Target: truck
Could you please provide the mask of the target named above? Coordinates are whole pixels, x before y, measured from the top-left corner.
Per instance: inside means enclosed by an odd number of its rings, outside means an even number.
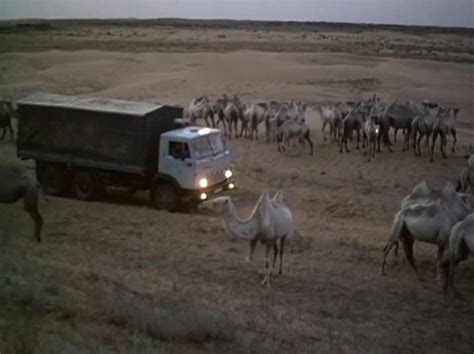
[[[106,188],[112,186],[124,187],[131,191],[148,191],[151,204],[159,210],[175,211],[186,202],[197,203],[208,199],[211,195],[235,188],[231,156],[226,146],[221,130],[189,125],[183,118],[183,109],[178,106],[83,96],[70,96],[39,92],[16,101],[18,118],[17,156],[21,159],[31,159],[35,161],[37,179],[46,194],[60,196],[71,193],[78,199],[86,201],[98,199]]]

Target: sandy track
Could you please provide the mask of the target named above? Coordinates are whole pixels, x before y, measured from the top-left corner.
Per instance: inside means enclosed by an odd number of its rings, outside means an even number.
[[[205,345],[183,344],[159,344],[161,350],[195,352],[315,352],[369,353],[428,352],[470,352],[474,349],[473,262],[462,264],[457,275],[459,290],[469,298],[448,308],[443,301],[439,285],[435,281],[435,248],[417,245],[415,252],[424,280],[419,282],[402,255],[390,259],[387,278],[379,275],[381,250],[388,237],[392,219],[401,198],[424,177],[436,184],[455,179],[464,162],[461,152],[472,139],[472,68],[466,64],[361,56],[337,53],[270,53],[242,51],[234,53],[135,53],[86,50],[65,52],[55,50],[35,53],[0,54],[0,94],[16,98],[37,90],[71,94],[92,94],[100,96],[185,104],[193,97],[203,94],[215,97],[224,92],[240,94],[244,100],[288,99],[294,97],[313,104],[368,96],[375,91],[386,99],[432,99],[447,105],[460,107],[463,126],[459,153],[429,165],[426,152],[421,160],[409,152],[382,153],[371,165],[366,163],[360,151],[340,155],[335,145],[323,143],[316,114],[311,111],[307,115],[316,139],[315,156],[277,153],[276,146],[260,141],[231,141],[229,145],[234,155],[239,189],[232,194],[242,215],[248,212],[263,189],[283,188],[297,219],[298,234],[289,242],[283,277],[276,278],[271,292],[259,286],[259,273],[244,264],[247,247],[245,243],[230,240],[218,221],[205,215],[161,213],[147,208],[145,196],[115,195],[102,202],[84,203],[69,199],[54,198],[40,204],[46,218],[44,244],[36,246],[31,239],[32,226],[20,205],[10,206],[0,205],[0,227],[3,255],[1,284],[30,284],[39,288],[48,284],[74,305],[74,316],[64,316],[58,303],[37,304],[42,327],[32,318],[28,323],[41,335],[40,347],[65,347],[72,343],[82,348],[88,337],[105,344],[116,353],[134,343],[149,343],[147,334],[111,321],[98,298],[107,296],[121,308],[121,298],[133,295],[145,303],[205,306],[228,315],[238,327],[231,342],[211,342]],[[5,333],[21,312],[21,301],[12,300],[0,308],[0,333]],[[13,144],[0,141],[0,162],[21,165],[32,173],[32,164],[17,162]],[[261,248],[256,254],[257,265],[263,266]],[[0,345],[5,345],[7,338],[0,335]]]

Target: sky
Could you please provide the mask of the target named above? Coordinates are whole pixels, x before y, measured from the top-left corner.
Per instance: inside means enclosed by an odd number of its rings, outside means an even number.
[[[370,23],[474,27],[474,0],[0,0],[0,19],[39,18],[152,18],[172,17],[200,19],[216,19],[284,20]]]

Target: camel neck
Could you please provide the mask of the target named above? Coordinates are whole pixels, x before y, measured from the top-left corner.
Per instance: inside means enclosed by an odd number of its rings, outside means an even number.
[[[229,203],[227,213],[224,217],[224,222],[225,226],[229,233],[238,238],[251,239],[257,236],[258,231],[257,226],[258,228],[255,209],[252,213],[248,218],[244,220],[240,219],[233,203]]]

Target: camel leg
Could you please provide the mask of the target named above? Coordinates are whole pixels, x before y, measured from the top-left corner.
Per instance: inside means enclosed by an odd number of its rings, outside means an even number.
[[[445,150],[447,143],[446,135],[444,131],[443,130],[440,134],[440,140],[441,138],[440,145],[440,150],[442,155],[445,160],[447,157]]]
[[[421,133],[417,139],[416,148],[418,151],[417,155],[421,157],[421,141],[423,137]]]
[[[409,237],[405,236],[402,240],[406,257],[409,263],[415,271],[419,277],[419,273],[415,262],[413,251],[413,247],[414,241],[412,237],[411,236]]]
[[[326,120],[324,120],[322,127],[323,141],[325,142],[327,141],[326,132],[326,126],[328,123],[328,121]]]
[[[437,257],[437,274],[436,278],[438,282],[439,281],[441,280],[441,264],[445,249],[445,246],[442,244],[438,244]]]
[[[282,275],[283,261],[284,245],[286,237],[287,236],[285,236],[280,239],[280,246],[279,253],[280,257],[279,272],[279,273],[277,274]]]
[[[310,147],[310,155],[313,156],[314,150],[314,146],[312,141],[308,134],[305,138],[305,139],[308,143]]]
[[[246,257],[246,262],[250,264],[253,264],[253,258],[256,245],[257,241],[258,241],[257,238],[256,238],[249,241],[249,253],[247,259]]]
[[[433,134],[431,148],[431,155],[430,162],[433,163],[434,161],[434,150],[438,134],[438,132],[437,131],[433,132]]]
[[[457,137],[457,133],[455,129],[454,128],[451,130],[451,134],[453,138],[452,153],[455,153],[456,151],[455,147],[456,149]]]
[[[14,139],[14,131],[11,125],[9,127],[10,138],[12,142]],[[454,150],[454,147],[453,148]]]
[[[278,256],[279,251],[278,246],[276,241],[274,242],[273,243],[273,256],[272,269],[274,269]]]
[[[264,278],[261,283],[262,285],[266,285],[270,287],[270,280],[272,269],[270,266],[270,261],[269,261],[271,249],[272,249],[273,243],[267,242],[266,245],[265,264],[266,274]]]
[[[395,128],[394,131],[394,143],[398,142],[397,141],[398,128]]]
[[[5,128],[4,126],[2,135],[1,140],[5,139],[4,138],[6,133],[6,126]]]
[[[360,148],[360,141],[361,139],[360,132],[357,128],[356,132],[357,136],[357,141],[356,150],[359,150]]]

